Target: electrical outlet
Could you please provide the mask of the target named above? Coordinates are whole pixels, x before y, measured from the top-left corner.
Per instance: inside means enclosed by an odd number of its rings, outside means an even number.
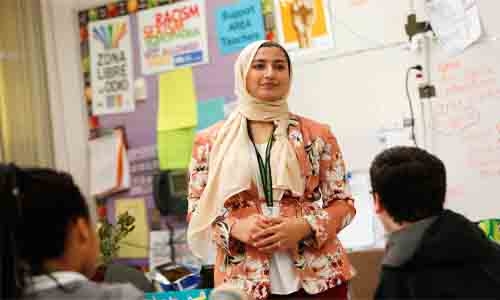
[[[403,117],[403,126],[404,128],[413,126],[414,124],[414,119],[409,117],[405,117],[404,119]]]
[[[431,85],[423,85],[419,87],[419,97],[422,99],[427,98],[431,98],[436,96],[436,91],[435,86]]]

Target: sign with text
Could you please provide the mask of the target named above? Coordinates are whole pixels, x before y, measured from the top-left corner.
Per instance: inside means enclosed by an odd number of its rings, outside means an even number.
[[[133,96],[133,71],[130,30],[130,22],[128,16],[88,23],[88,31],[92,37],[89,40],[91,68],[92,106],[93,115],[99,115],[117,113],[130,112],[135,110],[135,102]]]
[[[216,13],[216,25],[218,36],[218,43],[220,51],[223,55],[238,51],[240,50],[253,41],[265,39],[265,35],[263,19],[260,0],[253,1],[247,1],[234,5],[226,6],[218,9]]]
[[[174,4],[161,6],[139,12],[138,17],[141,65],[143,74],[153,74],[168,71],[180,67],[190,66],[208,63],[208,54],[206,24],[205,0],[186,0]]]

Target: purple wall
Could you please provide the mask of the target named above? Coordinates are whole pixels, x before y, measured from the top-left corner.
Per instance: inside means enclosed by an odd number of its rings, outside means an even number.
[[[221,5],[237,3],[233,0],[206,0],[207,10],[207,23],[209,58],[209,64],[193,67],[194,81],[198,100],[205,100],[217,97],[225,97],[227,102],[234,100],[233,66],[237,53],[225,56],[221,56],[217,43],[215,20],[215,9]],[[147,101],[136,102],[136,112],[101,116],[99,120],[102,128],[113,128],[117,126],[125,126],[128,141],[130,149],[147,146],[156,145],[156,134],[158,99],[158,75],[152,75],[144,76],[147,90]],[[140,55],[137,28],[137,15],[131,15],[131,29],[133,50],[134,72],[134,79],[141,77]],[[114,216],[115,199],[133,197],[128,192],[112,196],[107,202],[108,219],[113,222]],[[148,208],[154,208],[154,203],[152,195],[144,195]],[[147,259],[127,260],[130,264],[147,265]]]

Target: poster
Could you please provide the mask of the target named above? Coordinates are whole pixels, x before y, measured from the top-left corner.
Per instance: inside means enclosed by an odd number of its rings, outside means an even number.
[[[209,127],[221,120],[223,120],[225,116],[224,113],[224,109],[225,101],[224,97],[215,98],[201,101],[198,101],[197,106],[197,110],[198,122],[197,131],[199,131]]]
[[[195,91],[192,72],[192,68],[182,68],[174,71],[161,74],[158,80],[158,95],[157,134],[157,145],[159,165],[161,170],[170,169],[183,169],[187,168],[191,157],[191,151],[197,124],[196,92]]]
[[[288,50],[300,50],[323,49],[333,47],[333,38],[330,14],[329,0],[275,0],[276,22],[276,29],[278,41]]]
[[[447,53],[452,56],[460,54],[468,47],[479,39],[482,35],[482,29],[480,16],[478,6],[474,0],[441,0],[439,1],[434,0],[430,1],[426,1],[426,6],[429,13],[429,17],[432,30],[437,36],[440,44]]]
[[[176,68],[208,63],[208,52],[206,22],[205,0],[186,0],[174,4],[161,6],[154,8],[142,11],[138,13],[138,30],[140,46],[140,55],[142,70],[142,74],[153,74],[168,71]]]
[[[196,127],[197,123],[197,110],[196,108],[197,98],[193,80],[192,68],[184,68],[170,72],[164,73],[158,76],[158,100],[157,131],[166,131],[174,129],[192,127]]]
[[[183,128],[160,131],[157,132],[157,137],[158,157],[160,169],[164,170],[187,169],[191,160],[191,158],[193,143],[196,133],[195,127],[191,128]]]
[[[145,199],[139,198],[133,198],[129,199],[117,199],[115,202],[115,220],[118,220],[119,216],[126,212],[135,218],[134,228],[120,243],[120,247],[118,253],[118,257],[123,258],[146,258],[149,254],[148,248],[149,244],[149,232],[150,232],[146,209],[146,204]]]
[[[130,25],[129,17],[125,16],[116,18],[88,23],[90,53],[91,75],[92,99],[92,111],[93,115],[100,115],[118,113],[131,112],[135,110],[133,78],[133,70],[131,46]]]
[[[261,4],[260,1],[248,1],[222,7],[216,10],[216,29],[219,48],[223,55],[239,51],[251,42],[264,39],[265,35]]]

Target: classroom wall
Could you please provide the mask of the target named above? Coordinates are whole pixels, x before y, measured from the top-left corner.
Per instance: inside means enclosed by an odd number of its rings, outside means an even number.
[[[61,169],[71,172],[84,191],[88,193],[88,155],[86,151],[87,134],[88,129],[83,101],[83,92],[81,84],[80,54],[76,11],[109,3],[109,0],[41,0],[44,17],[45,35],[51,104],[55,144],[56,166]],[[404,40],[404,36],[401,31],[407,6],[406,1],[398,1],[397,4],[390,0],[374,1],[356,1],[356,6],[349,0],[333,1],[334,8],[332,18],[339,24],[334,30],[336,44],[335,53],[341,53],[350,52],[379,45],[383,42],[400,42]],[[198,95],[202,98],[210,98],[214,95]],[[236,1],[225,1],[231,3]]]
[[[399,121],[408,113],[405,101],[404,74],[406,67],[414,64],[416,60],[410,52],[404,50],[406,39],[403,26],[410,1],[376,0],[338,0],[332,1],[335,45],[334,49],[309,57],[296,59],[295,85],[290,105],[294,111],[331,124],[340,141],[350,168],[357,170],[367,168],[372,156],[380,147],[373,138],[377,127],[383,127]],[[42,2],[46,32],[48,69],[57,167],[70,172],[84,191],[88,195],[88,154],[86,148],[88,130],[81,83],[80,54],[76,11],[108,3],[110,0],[46,0]],[[477,0],[485,33],[490,37],[500,37],[500,33],[496,13],[500,7],[497,1]],[[418,19],[426,19],[422,8],[424,0],[416,1]],[[331,99],[322,97],[328,89]],[[201,98],[209,98],[214,95],[197,95]],[[360,107],[366,108],[362,114],[358,112]],[[318,101],[319,105],[313,106],[309,103]],[[372,149],[368,155],[366,149]],[[367,137],[373,139],[369,143]],[[413,85],[412,92],[416,91]]]
[[[108,0],[41,0],[44,18],[45,35],[50,94],[53,123],[56,164],[57,168],[68,171],[72,174],[83,191],[87,194],[89,190],[88,179],[88,154],[86,148],[88,127],[83,99],[83,90],[81,85],[80,52],[78,39],[77,10],[93,7],[108,3]],[[334,30],[340,46],[335,51],[340,52],[346,52],[377,45],[382,41],[399,41],[403,38],[399,28],[404,20],[404,10],[407,5],[399,2],[396,6],[389,0],[384,0],[384,5],[374,1],[358,1],[359,5],[353,6],[351,1],[344,0],[335,3],[335,12],[332,18],[339,22],[339,26]],[[374,22],[365,22],[370,14]],[[201,97],[209,98],[213,95],[198,95]],[[386,9],[389,5],[394,9]],[[359,33],[365,31],[365,35]],[[230,3],[235,1],[226,1]]]

